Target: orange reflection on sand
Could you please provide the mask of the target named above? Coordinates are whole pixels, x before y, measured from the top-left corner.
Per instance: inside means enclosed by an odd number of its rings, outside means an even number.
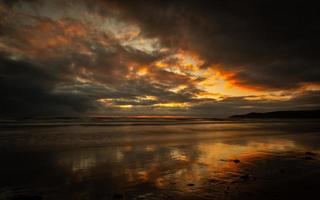
[[[138,176],[136,177],[140,178],[138,179],[144,182],[148,181],[149,179],[149,173],[146,171],[138,171],[137,174]]]
[[[199,162],[205,165],[212,170],[218,171],[222,172],[220,174],[224,174],[223,172],[232,171],[237,170],[240,166],[231,161],[237,159],[241,162],[249,162],[253,159],[265,156],[267,152],[272,151],[276,151],[278,152],[291,150],[296,148],[294,142],[286,140],[277,140],[279,141],[265,142],[264,143],[258,142],[250,142],[244,145],[235,145],[222,143],[204,144],[198,147],[201,153],[201,158],[200,156]],[[230,162],[224,162],[228,160]]]
[[[136,184],[145,183],[150,184],[159,189],[173,188],[176,190],[188,192],[194,192],[192,188],[196,188],[208,184],[208,180],[220,180],[226,182],[231,182],[237,180],[242,173],[245,166],[251,165],[254,161],[268,157],[272,154],[295,150],[298,148],[292,140],[276,139],[261,141],[248,138],[244,141],[229,143],[224,141],[214,142],[195,143],[184,146],[165,146],[153,144],[140,147],[128,145],[120,148],[115,151],[107,148],[106,150],[101,149],[101,153],[89,153],[68,157],[73,159],[62,160],[62,164],[64,163],[71,167],[71,171],[76,177],[90,171],[105,169],[109,165],[104,165],[110,161],[118,163],[116,169],[118,174],[122,174],[123,181],[132,185]],[[127,164],[131,159],[131,165]],[[238,159],[240,162],[233,162]]]

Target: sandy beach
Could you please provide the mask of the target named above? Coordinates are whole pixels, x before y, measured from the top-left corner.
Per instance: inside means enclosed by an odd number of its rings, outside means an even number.
[[[310,198],[317,193],[320,177],[320,146],[319,123],[315,121],[287,121],[283,120],[273,121],[198,121],[192,124],[177,122],[168,121],[157,125],[153,123],[136,126],[132,124],[117,125],[113,126],[100,124],[91,126],[75,123],[64,126],[60,123],[49,126],[37,124],[23,124],[12,126],[2,123],[1,132],[0,150],[1,162],[0,199],[185,199],[293,199]]]

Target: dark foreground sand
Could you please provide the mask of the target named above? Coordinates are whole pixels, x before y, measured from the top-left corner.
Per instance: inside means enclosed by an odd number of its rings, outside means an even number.
[[[125,126],[33,126],[1,127],[0,138],[0,199],[139,199],[296,199],[318,199],[320,180],[320,123],[313,121],[296,122],[298,121],[238,122],[234,121],[197,124]]]

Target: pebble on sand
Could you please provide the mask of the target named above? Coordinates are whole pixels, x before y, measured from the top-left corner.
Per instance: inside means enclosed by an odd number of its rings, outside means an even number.
[[[240,163],[240,160],[236,159],[232,160],[234,163]]]
[[[303,158],[303,159],[308,160],[314,160],[314,158],[310,156],[306,156],[304,157]]]
[[[214,179],[209,179],[210,184],[211,183],[215,183],[220,182],[218,180]]]
[[[116,192],[113,196],[114,199],[123,199],[124,198],[123,194],[117,193]]]
[[[44,199],[40,196],[25,195],[18,195],[16,196],[15,196],[11,198],[8,199],[12,200],[40,200]]]
[[[250,175],[248,174],[246,174],[239,177],[244,180],[248,180],[250,177]]]
[[[305,152],[305,155],[312,156],[316,156],[317,154],[313,152]]]

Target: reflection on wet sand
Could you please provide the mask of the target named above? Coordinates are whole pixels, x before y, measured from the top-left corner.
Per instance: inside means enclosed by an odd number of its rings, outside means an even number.
[[[206,124],[204,128],[206,137],[194,137],[195,133],[189,135],[190,139],[185,141],[185,134],[181,141],[171,140],[164,142],[154,142],[154,140],[142,143],[127,142],[115,145],[107,145],[99,147],[63,148],[51,147],[47,149],[32,149],[20,151],[16,145],[11,151],[5,150],[1,151],[3,167],[0,174],[3,178],[0,182],[0,197],[11,198],[18,194],[29,195],[36,195],[44,199],[173,199],[246,199],[291,197],[289,189],[285,187],[280,191],[271,189],[273,184],[278,188],[284,187],[288,181],[295,183],[292,187],[298,187],[300,183],[308,181],[314,185],[316,180],[310,179],[310,176],[320,178],[319,168],[320,164],[320,148],[315,145],[320,139],[317,132],[309,132],[298,135],[289,128],[292,124],[287,124],[287,129],[283,129],[284,134],[255,134],[256,128],[251,130],[246,129],[247,133],[240,137],[239,132],[227,133],[230,137],[216,137],[215,132],[209,132]],[[209,134],[213,135],[210,140],[206,139]],[[259,129],[270,131],[270,127]],[[305,195],[306,191],[300,190]]]

